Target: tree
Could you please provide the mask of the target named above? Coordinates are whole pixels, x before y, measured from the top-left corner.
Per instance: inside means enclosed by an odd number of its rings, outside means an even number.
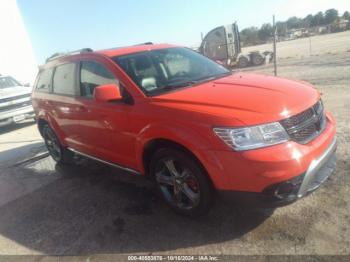
[[[318,12],[317,14],[313,16],[313,18],[311,22],[311,26],[319,26],[324,25],[324,17],[323,12]]]
[[[338,11],[335,9],[328,9],[325,13],[325,19],[324,19],[326,24],[330,24],[335,21],[338,17]]]
[[[342,17],[345,19],[350,20],[350,13],[347,11],[345,11]]]
[[[259,41],[258,32],[258,28],[254,27],[250,27],[242,30],[240,34],[242,42],[246,45],[250,45],[257,44],[261,41]]]
[[[302,26],[302,19],[299,18],[294,16],[295,17],[290,17],[286,22],[289,29],[296,28],[301,28]]]
[[[312,24],[313,19],[313,15],[311,14],[307,15],[303,20],[303,27],[306,27],[307,28],[311,26]]]
[[[273,31],[273,28],[271,24],[270,23],[266,23],[262,25],[258,33],[259,39],[263,41],[265,41],[269,39],[272,35]]]
[[[325,13],[321,12],[321,11],[314,15],[310,14],[303,18],[299,18],[295,16],[290,18],[286,21],[277,21],[276,25],[278,36],[283,37],[288,35],[289,30],[294,29],[307,28],[317,26],[327,25],[331,24],[339,18],[337,10],[333,8],[325,11]],[[259,29],[255,27],[251,27],[243,29],[240,33],[241,41],[246,45],[252,45],[261,43],[267,41],[273,34],[273,26],[269,23],[265,23]],[[350,21],[350,15],[349,11],[345,11],[341,17]]]
[[[277,31],[278,35],[281,36],[286,36],[288,30],[286,22],[282,22],[280,21],[276,23]]]

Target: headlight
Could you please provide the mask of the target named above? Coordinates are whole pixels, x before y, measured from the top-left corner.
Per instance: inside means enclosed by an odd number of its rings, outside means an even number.
[[[214,132],[227,144],[235,150],[239,151],[264,147],[281,143],[286,141],[290,138],[287,133],[283,127],[277,122],[267,124],[255,126],[240,128],[214,128]]]

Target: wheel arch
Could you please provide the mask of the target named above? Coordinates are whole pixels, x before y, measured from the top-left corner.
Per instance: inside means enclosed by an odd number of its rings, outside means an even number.
[[[202,135],[196,128],[187,126],[172,122],[167,121],[165,122],[161,122],[150,124],[144,127],[138,135],[136,141],[136,162],[138,170],[145,175],[148,173],[147,166],[147,160],[149,160],[148,156],[152,154],[156,149],[167,146],[172,146],[183,150],[193,157],[198,162],[203,166],[205,171],[207,170],[205,163],[206,157],[200,152],[209,148],[210,146],[210,138]]]
[[[41,135],[42,137],[43,135],[43,129],[45,125],[49,125],[48,121],[42,118],[38,118],[40,119],[37,119],[37,123],[39,132]]]
[[[59,140],[62,145],[66,146],[64,138],[64,135],[58,124],[55,122],[53,118],[46,114],[44,115],[39,115],[37,118],[37,125],[41,136],[43,136],[42,132],[45,125],[49,125],[54,131]]]
[[[208,178],[213,188],[214,188],[214,185],[212,180],[207,170],[200,159],[200,157],[186,146],[176,141],[170,139],[162,138],[156,138],[149,140],[144,146],[142,156],[142,162],[145,176],[148,178],[152,179],[151,175],[149,173],[149,168],[150,162],[152,157],[155,152],[162,148],[174,148],[184,152],[192,158],[199,166],[203,171]]]

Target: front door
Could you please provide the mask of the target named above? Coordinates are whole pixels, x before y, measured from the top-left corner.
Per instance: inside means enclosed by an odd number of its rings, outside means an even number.
[[[127,167],[131,168],[135,167],[135,156],[134,152],[135,138],[129,131],[129,121],[130,113],[133,109],[133,106],[122,102],[96,102],[93,98],[94,90],[97,86],[114,83],[120,86],[120,82],[112,72],[101,62],[87,60],[80,62],[79,76],[80,94],[76,104],[80,111],[79,118],[79,128],[81,143],[77,149],[92,156]]]

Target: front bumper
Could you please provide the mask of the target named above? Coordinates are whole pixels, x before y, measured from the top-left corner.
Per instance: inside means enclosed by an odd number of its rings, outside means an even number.
[[[259,207],[274,207],[286,205],[294,202],[298,199],[307,195],[321,186],[326,181],[329,176],[333,174],[336,168],[336,154],[337,142],[335,137],[331,143],[322,155],[312,161],[305,173],[293,178],[267,187],[261,193],[251,192],[244,192],[224,190],[219,190],[219,193],[223,198],[232,200],[240,204]]]
[[[34,118],[35,114],[34,113],[33,107],[30,105],[31,106],[27,106],[19,108],[14,109],[9,111],[1,112],[0,113],[0,127],[8,125],[16,122],[15,119],[15,118],[19,116],[23,116],[23,120],[31,118]]]
[[[312,161],[309,167],[304,176],[304,178],[297,195],[299,198],[302,197],[308,193],[313,191],[319,187],[335,170],[336,166],[336,154],[335,154],[337,147],[337,142],[335,136],[331,144],[323,154],[318,158]]]

